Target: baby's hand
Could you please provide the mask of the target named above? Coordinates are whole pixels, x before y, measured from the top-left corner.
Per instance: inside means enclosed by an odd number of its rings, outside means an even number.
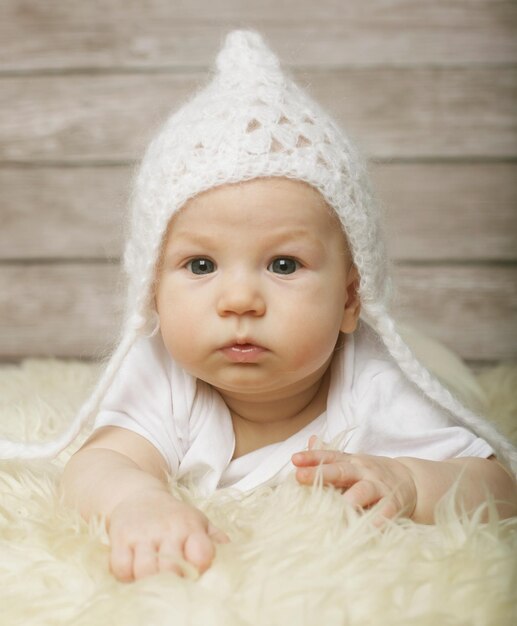
[[[344,490],[344,498],[356,507],[366,508],[380,502],[379,515],[383,518],[391,518],[401,513],[410,518],[416,508],[417,498],[417,489],[411,470],[396,459],[378,456],[345,453],[335,450],[317,450],[313,448],[317,440],[313,435],[309,442],[309,450],[297,453],[292,456],[292,463],[297,466],[296,477],[299,483],[309,485],[314,483],[320,464],[323,484],[327,484]]]
[[[114,509],[110,517],[108,531],[111,542],[110,569],[118,580],[127,582],[158,573],[169,571],[183,576],[184,572],[180,561],[190,562],[201,574],[210,566],[215,554],[215,543],[225,543],[229,541],[225,533],[213,526],[204,514],[195,508],[175,499],[165,491],[157,491],[135,494],[121,501]]]

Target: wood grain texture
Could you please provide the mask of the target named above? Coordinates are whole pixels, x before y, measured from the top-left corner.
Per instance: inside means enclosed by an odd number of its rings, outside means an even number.
[[[66,259],[72,257],[76,259],[117,258],[121,255],[123,235],[123,210],[127,206],[132,170],[128,167],[101,167],[86,167],[0,168],[0,211],[2,227],[0,231],[0,260],[47,259]]]
[[[371,168],[378,197],[386,215],[387,236],[392,257],[397,260],[513,261],[517,259],[517,163],[446,164],[442,163],[382,163]],[[123,234],[123,215],[127,203],[133,167],[72,167],[0,168],[0,260],[118,258],[121,253]]]
[[[209,65],[226,32],[235,28],[254,28],[261,31],[286,62],[293,65],[333,67],[345,65],[500,64],[514,61],[517,55],[515,32],[517,21],[517,6],[510,0],[436,0],[432,2],[418,2],[407,0],[320,0],[215,0],[209,3],[205,0],[146,0],[110,0],[100,3],[81,0],[4,0],[0,5],[0,18],[2,42],[2,69],[10,71],[48,69],[134,67],[196,67]]]
[[[396,279],[397,285],[395,310],[400,319],[408,321],[429,335],[443,342],[467,360],[477,361],[488,360],[517,360],[517,267],[476,265],[468,266],[450,266],[444,264],[438,267],[403,266],[396,268]]]
[[[61,356],[85,358],[98,357],[117,334],[117,325],[120,319],[120,305],[123,301],[122,292],[117,286],[119,279],[118,267],[107,264],[70,264],[61,265],[26,265],[0,266],[0,354],[6,359],[28,356]]]
[[[465,68],[363,68],[296,72],[295,78],[340,122],[345,130],[368,155],[376,159],[507,158],[517,156],[517,117],[514,110],[517,97],[517,73],[512,67],[500,68],[469,67]],[[32,76],[4,77],[0,79],[0,161],[36,163],[112,163],[129,162],[140,157],[146,144],[170,112],[183,103],[195,88],[206,83],[207,73],[182,72],[174,73]]]
[[[503,163],[448,164],[444,163],[381,164],[372,170],[378,196],[386,216],[386,232],[390,253],[394,259],[407,261],[412,260],[497,261],[501,260],[512,261],[517,260],[517,163]]]
[[[25,264],[0,266],[0,352],[6,359],[32,355],[82,357],[98,356],[117,335],[122,299],[119,269],[114,264],[70,264],[40,265]],[[396,311],[401,320],[413,322],[422,330],[440,340],[465,358],[478,361],[498,359],[505,360],[517,358],[517,267],[449,266],[438,267],[398,266],[395,273],[398,290]]]

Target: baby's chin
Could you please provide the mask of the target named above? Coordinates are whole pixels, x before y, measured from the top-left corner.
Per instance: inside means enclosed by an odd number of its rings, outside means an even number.
[[[236,366],[223,372],[219,372],[218,376],[194,375],[198,379],[208,384],[225,397],[261,403],[287,399],[311,388],[322,379],[325,372],[321,374],[312,372],[305,376],[300,376],[300,372],[285,372],[273,374],[266,373],[257,365],[244,364]]]

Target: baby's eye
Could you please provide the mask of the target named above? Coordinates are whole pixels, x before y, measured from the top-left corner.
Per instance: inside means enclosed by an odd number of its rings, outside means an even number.
[[[191,260],[186,264],[186,268],[194,274],[198,275],[202,275],[211,273],[215,271],[215,266],[214,262],[208,259],[204,258],[196,258]]]
[[[291,274],[295,272],[300,267],[300,263],[294,259],[287,257],[283,258],[278,258],[272,261],[269,265],[267,269],[273,273],[282,274]]]

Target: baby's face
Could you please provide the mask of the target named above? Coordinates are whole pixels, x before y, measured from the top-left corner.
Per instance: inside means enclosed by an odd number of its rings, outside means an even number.
[[[328,366],[340,331],[353,332],[359,313],[357,272],[350,262],[345,239],[338,222],[317,191],[302,182],[283,178],[264,178],[215,188],[192,198],[172,220],[166,239],[158,272],[156,303],[163,340],[170,354],[191,374],[221,391],[259,397],[264,393],[278,395],[302,390],[322,377]]]

